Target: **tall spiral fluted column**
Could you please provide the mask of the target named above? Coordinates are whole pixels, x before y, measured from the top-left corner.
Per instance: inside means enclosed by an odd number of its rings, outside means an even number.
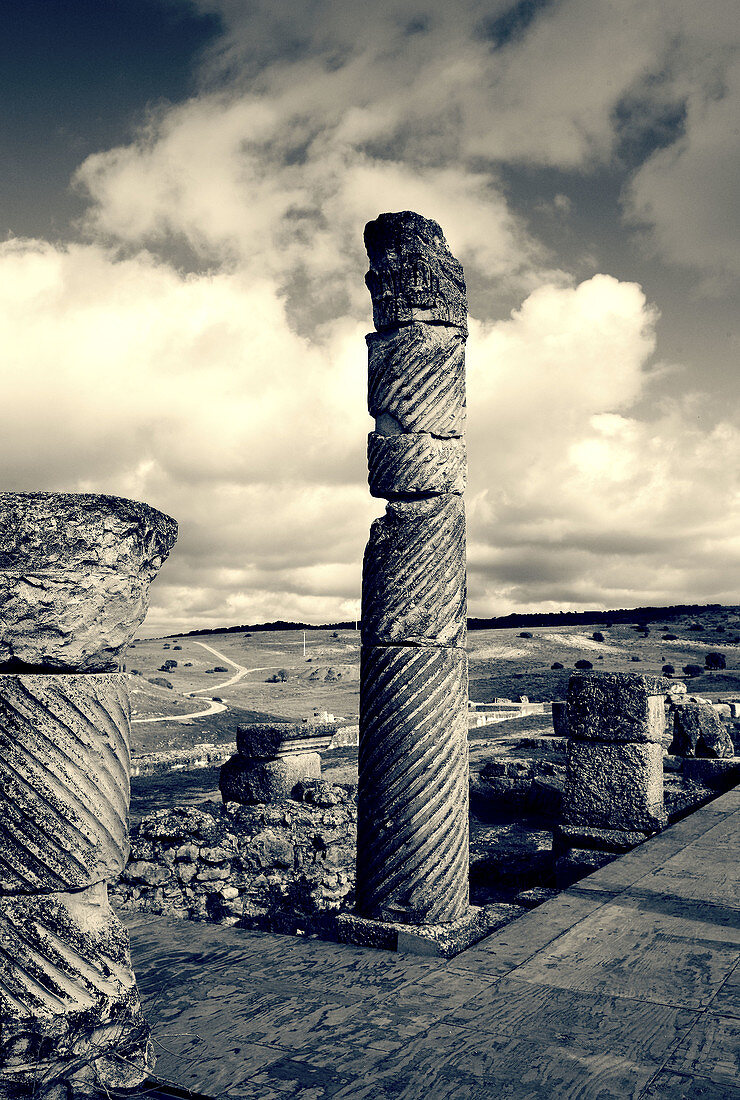
[[[365,280],[372,296],[375,332],[369,335],[369,410],[377,425],[367,440],[370,492],[389,501],[385,515],[373,523],[363,562],[357,873],[357,914],[373,920],[421,926],[457,923],[469,913],[465,510],[462,497],[466,477],[464,348],[467,331],[467,310],[463,269],[449,249],[438,224],[411,212],[383,214],[365,227],[365,242],[371,266]]]
[[[125,931],[109,905],[106,883],[120,874],[127,862],[130,760],[130,700],[126,673],[120,671],[123,652],[146,614],[149,585],[176,540],[176,522],[144,504],[99,494],[0,493],[0,927],[0,1100],[33,1097],[70,1100],[138,1086],[154,1064],[148,1028],[142,1014]]]

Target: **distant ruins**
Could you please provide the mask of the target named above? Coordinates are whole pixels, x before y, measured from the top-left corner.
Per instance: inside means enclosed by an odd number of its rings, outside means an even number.
[[[120,671],[122,653],[146,614],[149,585],[177,538],[175,520],[143,504],[109,496],[44,493],[1,493],[0,502],[0,611],[3,627],[0,643],[0,1097],[13,1100],[22,1095],[67,1098],[139,1085],[154,1063],[131,966],[127,934],[109,906],[107,884],[122,873],[128,854],[130,706],[126,674]]]
[[[365,240],[371,267],[365,279],[372,297],[375,332],[368,336],[368,406],[377,426],[367,439],[370,492],[389,501],[385,516],[373,522],[363,564],[356,919],[346,918],[345,929],[350,937],[378,942],[384,932],[361,921],[411,925],[443,940],[446,930],[471,923],[468,882],[468,791],[465,518],[462,495],[466,477],[464,348],[468,329],[464,275],[437,224],[412,212],[383,214],[365,227]]]

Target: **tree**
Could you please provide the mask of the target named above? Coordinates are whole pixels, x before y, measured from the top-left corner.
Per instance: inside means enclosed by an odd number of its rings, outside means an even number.
[[[705,665],[706,669],[711,670],[726,669],[726,658],[724,654],[717,652],[708,652],[705,657]]]
[[[533,633],[525,631],[521,631],[518,636],[521,638],[532,638],[532,634]]]
[[[604,634],[598,631],[594,631],[592,634],[592,639],[598,642],[604,642]]]
[[[575,662],[575,668],[582,670],[588,670],[593,668],[592,662],[582,659]]]
[[[696,664],[688,664],[685,666],[683,666],[683,670],[684,674],[688,677],[692,677],[700,675],[704,671],[700,665]]]
[[[551,669],[555,670],[564,668],[563,664],[557,661],[556,661],[551,665]]]
[[[662,666],[662,673],[667,676],[671,676],[675,673],[675,669],[673,665],[668,663]]]

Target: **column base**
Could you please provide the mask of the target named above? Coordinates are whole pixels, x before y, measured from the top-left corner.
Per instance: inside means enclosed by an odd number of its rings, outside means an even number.
[[[571,849],[589,850],[617,854],[626,853],[660,830],[616,829],[598,828],[576,825],[559,825],[553,831],[553,851],[559,856]]]
[[[339,942],[411,954],[451,958],[465,950],[482,939],[501,924],[501,918],[488,913],[486,907],[469,906],[467,914],[454,922],[424,925],[415,925],[371,919],[351,913],[340,914],[337,921],[337,930]]]

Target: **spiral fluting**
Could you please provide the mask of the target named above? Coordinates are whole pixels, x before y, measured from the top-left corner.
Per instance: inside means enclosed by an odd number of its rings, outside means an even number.
[[[371,416],[392,415],[404,432],[428,432],[443,438],[462,436],[465,426],[465,338],[460,329],[416,323],[400,328],[389,334],[374,333],[367,336],[368,352],[368,408]]]
[[[362,870],[358,865],[357,898],[361,912],[374,918],[417,923],[449,922],[463,916],[468,906],[468,779],[466,702],[467,692],[466,654],[460,650],[401,647],[375,647],[363,649],[361,680],[362,709],[365,716],[361,732],[359,762],[358,846],[363,852]]]
[[[362,643],[370,646],[396,644],[465,647],[466,632],[465,513],[462,499],[457,496],[442,496],[417,500],[389,503],[385,516],[373,522],[363,564]]]
[[[411,212],[382,215],[364,231],[371,267],[368,277],[378,334],[368,335],[369,367],[368,405],[377,427],[367,440],[370,493],[390,500],[385,515],[373,523],[363,562],[357,877],[357,910],[366,918],[419,925],[450,924],[468,913],[468,785],[465,534],[464,343],[466,328],[465,284],[460,265],[448,249],[439,225]]]
[[[370,492],[374,496],[389,498],[424,493],[464,493],[466,478],[466,458],[464,442],[459,438],[439,439],[426,433],[413,434],[383,435],[373,431],[368,438],[368,460]]]
[[[23,893],[77,889],[115,877],[123,870],[128,852],[129,758],[130,715],[125,674],[56,675],[0,675],[0,893]]]

